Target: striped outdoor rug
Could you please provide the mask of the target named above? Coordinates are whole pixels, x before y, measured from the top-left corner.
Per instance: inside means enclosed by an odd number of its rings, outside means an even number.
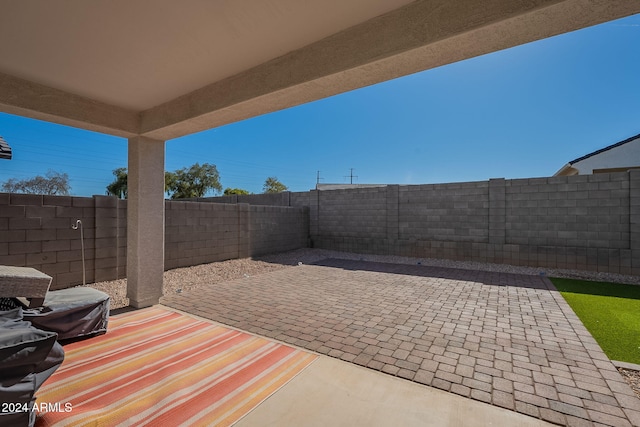
[[[231,425],[298,374],[315,359],[314,355],[244,333],[222,327],[158,307],[152,307],[111,317],[107,334],[67,345],[64,363],[39,390],[37,404],[41,410],[35,426],[134,426],[143,425],[166,426],[198,426]]]

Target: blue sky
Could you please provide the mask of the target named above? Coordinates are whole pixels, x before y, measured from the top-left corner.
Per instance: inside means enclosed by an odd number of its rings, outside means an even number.
[[[199,162],[216,164],[223,187],[242,188],[259,194],[266,177],[275,176],[293,191],[307,191],[316,185],[316,172],[320,171],[321,183],[348,183],[350,168],[354,168],[354,183],[417,184],[551,176],[567,162],[588,153],[640,133],[640,14],[631,17],[442,67],[170,141],[166,142],[166,169],[172,171]],[[13,160],[0,160],[0,183],[12,178],[27,178],[53,170],[69,174],[72,194],[82,196],[105,193],[105,188],[113,179],[112,170],[127,165],[127,143],[124,139],[0,113],[0,134],[13,148]]]

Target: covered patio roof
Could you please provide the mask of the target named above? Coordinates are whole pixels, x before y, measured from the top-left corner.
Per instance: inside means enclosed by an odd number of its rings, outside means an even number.
[[[640,12],[638,0],[419,0],[324,0],[320,1],[278,0],[215,1],[131,0],[63,1],[32,0],[0,3],[0,111],[129,138],[128,278],[130,299],[135,307],[155,304],[161,295],[163,262],[164,141],[428,69],[630,15]]]

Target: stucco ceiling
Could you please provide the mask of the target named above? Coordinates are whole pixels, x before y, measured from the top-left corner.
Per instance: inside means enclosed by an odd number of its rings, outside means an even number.
[[[2,1],[0,19],[0,72],[59,89],[119,107],[135,110],[145,110],[257,65],[406,4],[413,0],[334,0],[312,1],[288,0],[130,0],[88,1],[84,0],[42,1]]]
[[[640,0],[283,0],[0,0],[0,111],[42,119],[126,137],[138,135],[165,140],[310,101],[426,69],[640,12]]]

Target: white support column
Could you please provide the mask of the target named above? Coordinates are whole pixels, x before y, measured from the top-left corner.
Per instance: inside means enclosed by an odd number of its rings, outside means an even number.
[[[128,173],[127,230],[127,295],[130,300],[130,305],[137,308],[147,307],[158,303],[162,295],[164,263],[164,172],[165,142],[139,136],[128,140]]]

